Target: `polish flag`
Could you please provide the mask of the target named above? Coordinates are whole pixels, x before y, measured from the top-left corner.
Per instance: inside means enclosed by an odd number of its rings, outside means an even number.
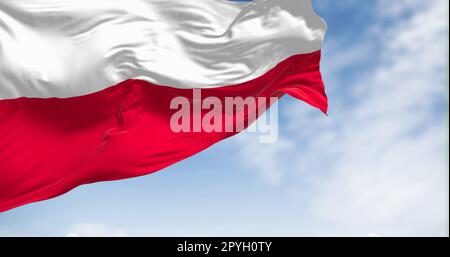
[[[214,0],[0,0],[0,212],[25,204],[58,196],[80,185],[94,182],[123,179],[152,173],[195,154],[240,131],[174,131],[169,124],[175,111],[169,107],[174,97],[185,97],[194,106],[193,91],[200,89],[203,97],[213,96],[223,102],[226,97],[256,97],[261,98],[280,97],[287,94],[326,112],[327,101],[319,68],[320,50],[326,29],[325,23],[314,11],[310,0],[256,0],[251,2]],[[245,118],[268,107],[241,110]],[[225,119],[233,119],[236,114],[225,114]],[[204,115],[209,111],[201,110],[199,115]]]

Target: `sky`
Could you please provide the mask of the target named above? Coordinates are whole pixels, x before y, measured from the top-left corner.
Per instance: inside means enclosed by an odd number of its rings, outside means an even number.
[[[156,173],[136,178],[81,186],[57,198],[27,205],[0,214],[0,236],[448,236],[449,214],[448,139],[448,0],[372,0],[314,0],[315,11],[328,23],[328,30],[323,49],[321,68],[330,103],[328,117],[302,102],[286,96],[279,103],[279,139],[273,144],[258,144],[258,135],[254,133],[243,133],[223,141],[192,157]]]

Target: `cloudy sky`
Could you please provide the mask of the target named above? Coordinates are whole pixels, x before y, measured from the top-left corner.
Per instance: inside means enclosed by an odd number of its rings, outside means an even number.
[[[154,174],[138,178],[82,186],[58,198],[28,205],[0,214],[0,235],[59,236],[141,236],[365,236],[369,235],[392,236],[448,236],[448,72],[448,23],[448,0],[372,0],[315,0],[316,12],[327,21],[329,28],[323,51],[322,70],[330,101],[329,117],[301,102],[285,97],[279,104],[280,118],[278,142],[271,144],[259,144],[257,133],[242,134],[226,140],[197,155]]]

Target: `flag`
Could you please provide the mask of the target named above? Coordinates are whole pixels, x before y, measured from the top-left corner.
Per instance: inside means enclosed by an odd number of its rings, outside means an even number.
[[[230,97],[267,99],[287,94],[326,112],[327,101],[319,68],[322,44],[326,29],[325,23],[314,11],[310,0],[259,0],[248,2],[211,0],[1,0],[0,5],[0,212],[25,204],[55,197],[83,184],[134,177],[152,173],[195,154],[219,141],[238,133],[243,129],[221,130],[222,124],[212,131],[189,129],[196,126],[196,115],[201,118],[208,114],[208,109],[195,110],[196,101],[194,96],[199,89],[202,97],[213,97],[223,103]],[[231,114],[219,108],[224,115],[223,121],[232,120],[232,126],[243,123],[245,128],[253,121],[252,114],[259,115],[271,105],[261,106],[258,99],[257,108],[247,108]],[[191,111],[186,129],[174,130],[171,125],[178,107],[185,105]],[[187,99],[186,103],[180,102],[173,104],[174,99]]]

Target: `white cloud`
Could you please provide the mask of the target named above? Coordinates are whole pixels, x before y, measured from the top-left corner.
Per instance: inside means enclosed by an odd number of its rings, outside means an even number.
[[[102,224],[90,223],[79,223],[74,225],[71,229],[66,235],[68,237],[116,237],[127,236],[126,232],[120,229],[113,229]]]
[[[334,45],[324,60],[323,65],[339,69],[339,65],[350,66],[349,61],[334,62],[344,57],[338,49],[342,47],[347,56],[365,59],[360,49],[372,49],[366,52],[367,57],[375,56],[379,59],[373,68],[358,75],[358,81],[345,84],[341,77],[338,86],[328,79],[328,87],[339,86],[332,91],[330,117],[322,117],[309,108],[299,108],[299,103],[290,103],[285,108],[290,133],[281,137],[279,143],[258,149],[245,134],[239,141],[244,162],[254,164],[255,170],[259,170],[263,178],[271,177],[268,173],[273,172],[279,184],[295,195],[308,198],[307,210],[318,225],[313,229],[320,235],[365,235],[369,234],[386,235],[448,235],[448,190],[447,155],[448,138],[446,132],[447,126],[442,113],[443,104],[448,103],[446,42],[448,37],[448,27],[444,22],[447,18],[448,2],[438,0],[415,5],[410,1],[402,1],[389,8],[392,1],[379,1],[378,15],[379,21],[370,28],[374,35],[369,35],[354,45]],[[387,27],[386,20],[410,11],[410,16]],[[338,77],[337,72],[326,68],[325,75],[330,78]],[[378,51],[372,50],[373,39],[379,39]],[[338,91],[346,91],[350,98],[342,96]]]
[[[241,148],[240,155],[243,161],[243,164],[252,171],[257,171],[262,180],[269,185],[275,186],[279,185],[283,182],[282,180],[285,175],[284,173],[288,166],[286,166],[290,163],[281,156],[284,152],[292,150],[295,146],[290,142],[283,138],[278,139],[275,144],[265,144],[260,142],[259,137],[263,133],[255,132],[246,132],[235,138],[237,142],[246,146]],[[269,125],[273,126],[275,125],[272,121]],[[275,156],[279,157],[277,159],[273,158]],[[284,167],[280,167],[281,164]]]

